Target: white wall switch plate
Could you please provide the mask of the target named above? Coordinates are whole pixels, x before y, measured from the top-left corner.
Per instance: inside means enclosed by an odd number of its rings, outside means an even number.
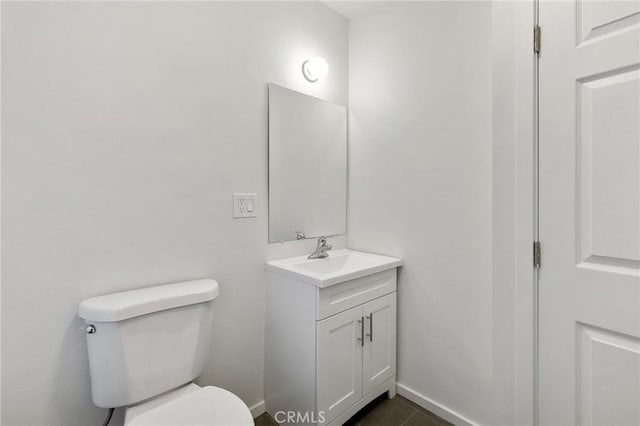
[[[257,196],[256,193],[235,193],[233,196],[233,208],[234,218],[257,217],[256,209],[257,208],[256,201]]]

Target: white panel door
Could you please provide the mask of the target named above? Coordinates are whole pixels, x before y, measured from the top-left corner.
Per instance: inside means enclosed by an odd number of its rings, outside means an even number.
[[[365,343],[363,349],[363,394],[366,395],[396,373],[396,292],[373,300],[363,305],[363,312],[365,319]]]
[[[325,423],[328,423],[340,413],[361,399],[362,395],[362,354],[364,331],[364,322],[362,306],[358,306],[328,318],[317,322],[317,402],[318,415],[324,411]]]
[[[539,60],[540,80],[540,188],[540,238],[542,249],[542,264],[539,276],[539,424],[544,425],[640,425],[640,1],[574,1],[563,2],[541,2],[539,12],[542,35],[542,48]]]

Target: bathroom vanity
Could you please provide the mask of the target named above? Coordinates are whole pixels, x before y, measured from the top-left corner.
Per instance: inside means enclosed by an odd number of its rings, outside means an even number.
[[[329,426],[340,425],[368,403],[385,392],[395,396],[396,353],[396,277],[400,259],[348,250],[332,250],[324,235],[342,235],[346,234],[347,166],[347,108],[324,100],[269,83],[269,243],[320,237],[312,259],[302,256],[267,262],[268,277],[266,310],[265,402],[267,412],[280,424],[298,424]]]
[[[304,256],[267,262],[268,280],[267,289],[266,342],[266,410],[275,420],[286,424],[287,415],[291,423],[321,425],[340,425],[368,403],[385,392],[395,396],[396,358],[396,306],[397,268],[402,264],[400,259],[343,249],[331,251],[329,258],[309,260]]]

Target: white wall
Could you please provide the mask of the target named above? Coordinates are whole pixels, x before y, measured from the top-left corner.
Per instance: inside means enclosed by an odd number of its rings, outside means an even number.
[[[308,251],[315,241],[267,246],[267,82],[273,82],[343,104],[347,103],[347,20],[319,3],[148,3],[50,3],[2,3],[2,214],[3,218],[2,359],[2,423],[14,425],[99,425],[106,413],[91,403],[84,335],[78,331],[77,304],[86,297],[153,284],[203,277],[219,279],[222,293],[216,301],[214,343],[211,362],[200,382],[229,388],[251,406],[263,400],[263,360],[264,292],[263,265],[264,259]],[[232,220],[232,192],[258,192],[258,219]],[[329,77],[312,87],[300,74],[301,61],[316,54],[325,57],[330,65]]]
[[[491,4],[487,2],[390,2],[350,21],[350,165],[349,244],[352,248],[398,256],[405,260],[399,279],[398,336],[398,380],[401,392],[411,391],[423,400],[441,406],[472,422],[495,424],[494,371],[506,355],[494,355],[494,347],[506,343],[493,341],[494,332],[505,333],[494,317],[494,289],[492,283],[492,73]],[[499,419],[508,418],[509,414],[500,413]],[[510,313],[501,312],[500,320]]]

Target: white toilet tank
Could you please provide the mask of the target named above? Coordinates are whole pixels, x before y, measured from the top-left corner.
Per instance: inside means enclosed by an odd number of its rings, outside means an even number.
[[[213,300],[218,296],[218,283],[211,278],[145,288],[86,299],[80,304],[78,313],[87,325],[87,342],[91,377],[92,399],[98,407],[117,407],[130,405],[150,398],[192,381],[203,371],[208,359],[211,336]]]

